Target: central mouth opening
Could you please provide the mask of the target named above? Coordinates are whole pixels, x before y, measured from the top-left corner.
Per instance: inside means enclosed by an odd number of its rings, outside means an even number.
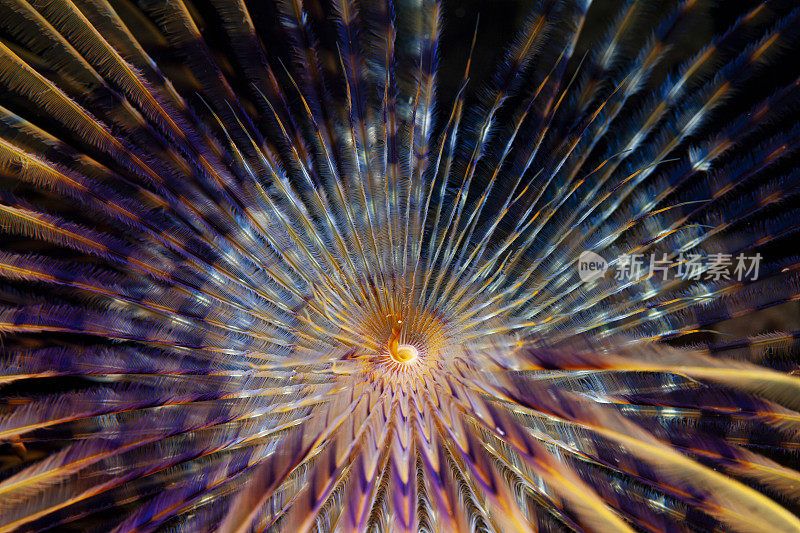
[[[412,345],[402,344],[398,344],[394,349],[390,349],[390,355],[393,360],[399,363],[409,363],[415,360],[419,357],[419,351]]]
[[[392,328],[392,332],[388,344],[388,354],[395,363],[408,364],[414,362],[420,355],[419,350],[414,345],[410,344],[400,343],[401,337],[401,332],[403,325],[403,319],[397,319]]]

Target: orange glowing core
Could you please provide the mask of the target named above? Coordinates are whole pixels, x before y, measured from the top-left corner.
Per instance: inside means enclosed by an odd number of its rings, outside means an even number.
[[[407,344],[400,344],[399,340],[402,327],[402,320],[398,320],[396,324],[392,329],[392,333],[388,343],[388,351],[390,356],[395,362],[404,364],[412,362],[419,357],[419,351],[413,345]]]
[[[394,351],[390,351],[390,355],[395,362],[402,363],[408,363],[413,361],[419,356],[419,352],[414,346],[410,345],[398,345]]]

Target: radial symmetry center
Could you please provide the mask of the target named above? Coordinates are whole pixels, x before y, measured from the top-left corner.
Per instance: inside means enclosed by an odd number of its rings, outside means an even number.
[[[409,363],[415,360],[419,355],[417,348],[412,345],[402,344],[398,344],[394,350],[390,349],[390,355],[395,362],[402,363]]]
[[[396,324],[393,326],[391,335],[388,344],[388,352],[393,361],[400,363],[407,364],[416,360],[419,356],[419,350],[414,346],[410,344],[401,344],[400,339],[403,322],[402,320],[397,320]]]

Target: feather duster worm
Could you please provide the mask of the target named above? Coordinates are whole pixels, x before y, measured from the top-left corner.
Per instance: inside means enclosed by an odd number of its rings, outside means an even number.
[[[441,46],[446,7],[434,0],[0,0],[0,453],[0,532],[13,531],[706,531],[799,532],[800,380],[794,374],[797,331],[763,334],[738,326],[730,337],[714,333],[773,307],[798,300],[798,259],[786,251],[798,230],[797,104],[800,80],[789,51],[797,45],[800,12],[791,0],[740,3],[549,0],[527,2],[517,32],[481,79],[490,52],[484,23],[455,30],[457,46]],[[440,49],[456,58],[440,68]]]

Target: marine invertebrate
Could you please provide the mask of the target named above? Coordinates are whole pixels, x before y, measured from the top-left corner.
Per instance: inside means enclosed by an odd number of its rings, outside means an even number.
[[[797,260],[778,252],[797,230],[794,104],[799,82],[780,72],[776,88],[758,86],[797,36],[798,10],[788,2],[766,0],[743,11],[726,30],[694,46],[685,35],[709,4],[690,0],[655,9],[652,2],[619,2],[606,22],[589,0],[531,2],[528,13],[481,92],[470,92],[472,61],[466,60],[447,104],[436,107],[442,7],[436,0],[284,1],[266,4],[241,0],[0,0],[0,170],[4,178],[0,214],[5,241],[0,255],[2,340],[0,438],[6,450],[0,490],[0,531],[59,529],[116,531],[413,530],[800,530],[797,460],[800,385],[790,356],[795,332],[703,343],[691,336],[721,321],[797,299]],[[586,277],[577,268],[584,250],[610,261],[609,275]]]

